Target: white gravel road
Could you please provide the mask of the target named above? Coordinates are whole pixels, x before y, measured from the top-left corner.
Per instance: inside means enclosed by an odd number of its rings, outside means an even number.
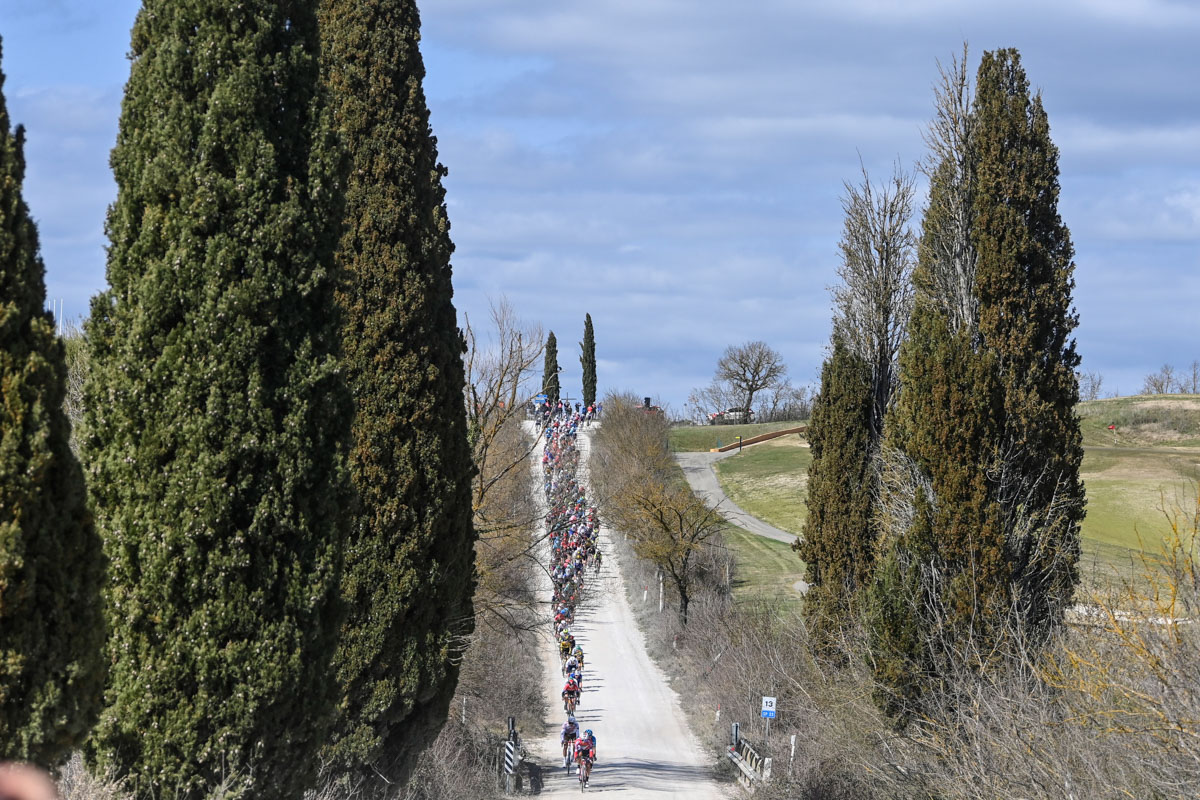
[[[637,800],[641,798],[687,798],[697,800],[717,800],[728,796],[722,785],[713,780],[711,766],[716,754],[706,755],[688,728],[678,697],[659,668],[651,661],[625,595],[609,530],[602,529],[599,540],[606,559],[598,581],[591,575],[585,599],[572,630],[586,655],[582,702],[576,716],[582,728],[592,728],[597,738],[597,760],[587,792],[618,800]],[[569,779],[562,765],[559,729],[565,718],[560,697],[563,679],[550,637],[544,646],[545,690],[551,716],[541,737],[528,737],[542,764],[555,766],[544,775],[540,798],[577,797],[580,789],[574,771]],[[585,432],[578,439],[583,476],[585,480],[589,438]],[[540,463],[534,467],[540,497]],[[549,577],[544,590],[549,593]]]
[[[711,506],[715,507],[729,522],[743,529],[764,537],[789,544],[796,542],[797,536],[770,525],[744,511],[726,495],[713,468],[716,461],[738,454],[732,450],[724,453],[704,452],[677,452],[674,459],[681,467],[694,493]]]

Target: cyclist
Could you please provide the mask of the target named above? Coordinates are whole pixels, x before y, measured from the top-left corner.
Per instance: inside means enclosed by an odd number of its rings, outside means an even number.
[[[574,741],[574,758],[577,764],[581,783],[586,786],[589,780],[592,766],[596,759],[596,752],[594,738],[589,730]]]
[[[578,669],[581,673],[584,668],[584,653],[581,647],[577,644],[572,652],[572,657],[576,659],[578,665]]]
[[[581,668],[578,659],[573,653],[565,663],[563,667],[563,672],[564,676],[576,672]]]
[[[569,674],[569,678],[575,681],[580,688],[580,692],[582,689],[582,674],[577,671],[573,671]]]
[[[560,739],[562,745],[563,759],[564,766],[569,774],[571,757],[575,740],[579,737],[579,727],[573,714],[568,714],[566,722],[562,725]]]
[[[564,709],[569,712],[573,712],[574,708],[578,703],[580,692],[579,683],[572,678],[568,678],[564,686],[562,693],[562,697],[564,701]]]

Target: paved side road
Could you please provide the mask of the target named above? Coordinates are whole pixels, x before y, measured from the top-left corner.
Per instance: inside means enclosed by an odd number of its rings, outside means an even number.
[[[675,797],[679,800],[723,800],[728,795],[712,777],[711,766],[717,754],[706,754],[690,731],[680,706],[680,697],[671,688],[667,677],[651,660],[625,594],[610,531],[602,527],[599,539],[605,557],[601,573],[589,575],[587,594],[572,630],[587,656],[582,699],[576,715],[581,727],[595,730],[598,759],[587,791],[612,800],[655,800]],[[565,718],[560,697],[563,679],[549,636],[543,647],[545,697],[550,711],[547,727],[532,745],[546,766],[539,798],[580,797],[576,775],[568,777],[561,766],[560,727]],[[586,461],[590,443],[586,432],[579,435],[581,482],[586,481]],[[541,496],[540,447],[535,456],[536,492]],[[542,591],[550,592],[547,576]]]
[[[694,493],[711,506],[715,507],[732,524],[761,536],[789,544],[797,541],[797,536],[772,526],[748,513],[735,504],[723,491],[713,468],[714,462],[738,453],[732,450],[724,453],[704,452],[679,452],[673,457],[681,466]]]

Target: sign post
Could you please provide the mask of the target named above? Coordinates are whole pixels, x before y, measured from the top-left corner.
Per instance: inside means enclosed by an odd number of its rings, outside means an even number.
[[[769,734],[770,720],[776,718],[776,698],[772,696],[762,696],[761,716],[766,720],[766,737],[769,741]]]

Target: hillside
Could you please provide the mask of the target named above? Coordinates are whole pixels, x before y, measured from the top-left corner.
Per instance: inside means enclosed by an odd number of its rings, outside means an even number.
[[[1127,574],[1138,552],[1157,549],[1157,539],[1168,529],[1163,511],[1187,497],[1200,479],[1200,395],[1170,395],[1114,398],[1083,403],[1078,407],[1086,446],[1081,472],[1088,498],[1088,512],[1082,528],[1085,574],[1120,572]],[[799,534],[805,514],[804,484],[811,453],[797,437],[791,437],[747,448],[745,452],[718,462],[715,467],[725,492],[741,507],[776,526]],[[771,429],[766,425],[677,428],[671,432],[671,445],[677,450],[692,450],[729,442],[739,434],[748,437]]]
[[[1081,403],[1078,407],[1086,447],[1154,448],[1171,447],[1200,447],[1200,395],[1141,395],[1105,399]],[[1114,430],[1109,430],[1109,425],[1115,426]]]

